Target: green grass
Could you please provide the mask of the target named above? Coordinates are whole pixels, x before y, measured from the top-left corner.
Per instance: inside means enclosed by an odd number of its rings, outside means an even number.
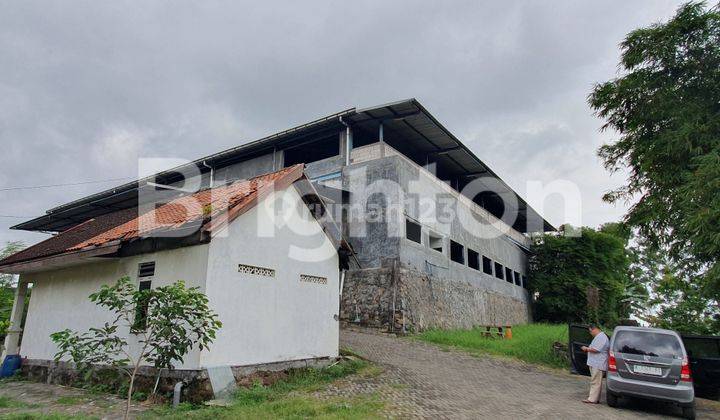
[[[90,417],[82,415],[51,414],[37,413],[19,413],[15,414],[8,414],[1,417],[4,420],[96,420],[98,417]]]
[[[56,403],[62,405],[67,405],[69,406],[81,404],[89,400],[85,397],[81,396],[62,396],[62,397],[57,398]]]
[[[537,324],[518,325],[512,327],[512,339],[489,338],[481,336],[480,331],[476,329],[468,330],[430,330],[417,335],[416,338],[429,342],[449,346],[456,347],[474,354],[491,354],[509,357],[521,360],[525,362],[556,368],[568,368],[567,361],[556,356],[552,350],[552,344],[556,341],[568,343],[568,325],[561,325],[537,323]]]
[[[360,396],[352,398],[338,398],[327,400],[322,400],[310,395],[311,392],[321,390],[331,382],[351,374],[372,375],[376,374],[376,369],[369,363],[359,360],[350,360],[322,369],[304,369],[291,371],[287,379],[278,382],[270,386],[264,386],[257,384],[251,388],[238,390],[229,407],[216,407],[194,406],[190,404],[182,404],[177,410],[167,407],[152,410],[144,415],[145,418],[170,418],[219,419],[244,419],[267,418],[296,419],[312,418],[329,419],[356,419],[379,418],[383,405],[376,396]]]
[[[17,412],[0,415],[3,420],[66,420],[71,419],[75,420],[80,419],[93,419],[96,417],[90,417],[82,415],[75,416],[71,415],[52,413],[48,414],[32,412]],[[31,404],[15,400],[6,396],[0,396],[0,408],[7,409],[16,409],[21,411],[24,409],[31,409],[41,407],[37,404]],[[71,397],[61,397],[58,401],[59,403],[62,398],[73,398]]]
[[[31,405],[25,403],[6,396],[0,396],[0,408],[27,408]]]

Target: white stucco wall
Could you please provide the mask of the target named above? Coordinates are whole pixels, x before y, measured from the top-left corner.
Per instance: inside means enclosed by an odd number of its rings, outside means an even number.
[[[332,357],[338,354],[339,323],[334,319],[339,310],[339,278],[337,253],[293,187],[266,198],[264,202],[242,215],[210,242],[206,292],[224,325],[209,351],[202,351],[200,363],[203,367],[226,365],[245,365],[321,357]],[[273,277],[238,272],[238,263],[276,270]],[[327,284],[300,282],[300,274],[327,278]],[[278,218],[272,216],[274,209],[284,216]],[[284,197],[284,209],[276,200]],[[305,252],[297,249],[304,246]],[[277,204],[273,210],[271,203]]]
[[[23,274],[21,279],[33,284],[20,355],[33,359],[53,359],[57,350],[49,335],[66,328],[79,332],[111,321],[111,313],[89,301],[88,296],[105,284],[111,284],[121,277],[128,276],[137,284],[138,263],[156,261],[152,287],[170,284],[183,279],[188,286],[198,286],[207,296],[223,325],[209,351],[192,351],[178,368],[193,369],[200,367],[227,365],[245,365],[321,357],[332,357],[338,354],[339,323],[333,318],[339,311],[339,278],[337,253],[293,186],[266,199],[216,234],[210,243],[112,260],[97,259],[90,263],[59,269]],[[275,277],[238,273],[238,263],[275,269]],[[285,206],[276,225],[270,205],[275,198],[284,198]],[[300,274],[327,278],[327,284],[300,282]],[[127,337],[134,353],[139,351],[136,337],[126,329],[120,333]]]
[[[26,322],[24,330],[20,355],[32,359],[53,359],[57,350],[49,334],[68,328],[78,331],[85,331],[91,327],[98,327],[112,320],[112,313],[90,302],[88,298],[90,294],[99,290],[102,285],[115,283],[120,277],[129,276],[137,285],[138,263],[156,261],[155,274],[152,280],[152,287],[167,285],[183,279],[188,287],[197,286],[204,290],[207,265],[208,244],[170,250],[111,260],[100,260],[91,263],[54,270],[24,274],[20,278],[33,284]],[[193,351],[186,356],[183,364],[177,366],[190,369],[199,366],[199,351]],[[138,352],[136,337],[126,329],[120,333],[128,338],[133,353]]]

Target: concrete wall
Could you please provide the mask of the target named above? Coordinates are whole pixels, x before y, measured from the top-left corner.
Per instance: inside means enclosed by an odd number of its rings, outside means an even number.
[[[241,162],[219,169],[214,172],[214,178],[216,182],[230,181],[248,179],[260,175],[272,172],[282,168],[281,153],[270,153]]]
[[[66,328],[79,332],[112,321],[111,313],[89,301],[88,296],[105,284],[111,284],[121,277],[128,276],[137,284],[138,263],[155,261],[156,267],[151,287],[166,285],[182,279],[189,286],[198,286],[208,296],[211,308],[218,314],[223,326],[209,350],[191,352],[177,368],[192,369],[223,365],[237,366],[320,358],[334,357],[338,355],[339,265],[337,252],[294,188],[290,187],[269,197],[214,236],[211,243],[111,260],[102,260],[72,267],[22,275],[22,280],[34,283],[22,342],[21,355],[30,359],[52,360],[57,350],[49,335]],[[238,272],[239,263],[276,270],[273,277]],[[132,352],[138,352],[137,337],[126,328],[119,333],[128,338]],[[301,275],[309,275],[313,278],[301,280]],[[280,216],[273,219],[276,210]]]
[[[341,320],[367,326],[401,331],[403,327],[408,331],[420,331],[432,328],[469,328],[480,325],[515,325],[530,322],[530,311],[526,300],[518,299],[490,289],[483,288],[460,279],[439,278],[414,270],[397,266],[354,270],[350,271],[345,279],[341,304]]]
[[[516,231],[501,232],[495,224],[502,226],[496,218],[437,178],[388,147],[384,158],[379,158],[379,143],[363,147],[355,156],[355,163],[343,169],[343,189],[350,191],[349,215],[346,221],[346,231],[361,263],[361,270],[352,270],[345,283],[341,307],[343,320],[361,322],[377,326],[391,326],[393,321],[391,301],[407,310],[406,320],[417,329],[436,327],[469,327],[473,325],[513,324],[529,322],[529,301],[527,292],[523,287],[481,272],[483,255],[523,275],[527,273],[527,254],[516,242],[527,245],[528,239]],[[405,228],[406,218],[419,223],[422,230],[422,244],[406,239]],[[464,246],[464,264],[450,260],[450,240]],[[468,266],[467,249],[479,252],[480,271]],[[438,252],[429,246],[429,233],[442,238],[443,252]],[[398,281],[390,280],[390,266],[397,266]],[[352,212],[360,213],[369,219],[364,220]]]
[[[401,155],[400,152],[384,143],[377,142],[355,148],[351,151],[351,163],[359,163],[382,158],[393,155]]]
[[[450,239],[465,246],[465,253],[470,248],[522,274],[526,274],[527,255],[514,241],[528,244],[528,239],[512,229],[507,235],[499,231],[492,223],[499,223],[493,216],[424,170],[390,150],[387,157],[354,164],[343,168],[343,189],[351,192],[350,210],[359,213],[380,209],[382,216],[362,223],[358,214],[351,214],[349,218],[348,235],[364,268],[379,267],[381,258],[399,258],[403,264],[421,271],[430,272],[428,267],[434,267],[433,274],[450,278],[500,280],[451,261],[449,251]],[[423,245],[405,239],[405,222],[406,216],[423,226]],[[428,232],[442,236],[444,252],[440,253],[428,247]],[[496,290],[521,296],[513,284],[498,285]],[[456,215],[442,221],[443,214]],[[370,150],[377,145],[364,147]]]
[[[265,207],[276,197],[271,197],[233,222],[222,237],[214,237],[210,244],[207,284],[207,294],[224,325],[209,352],[202,352],[200,366],[241,365],[334,356],[338,354],[338,323],[336,319],[339,309],[338,256],[332,245],[301,200],[295,189],[291,187],[278,194],[295,210]],[[238,263],[274,269],[274,277],[238,272]],[[326,284],[301,281],[300,275],[310,275],[325,278]],[[276,210],[285,217],[279,226],[274,226],[273,214]],[[265,235],[273,236],[258,236],[258,229]]]
[[[390,209],[403,209],[403,190],[397,182],[399,176],[398,157],[373,160],[343,167],[343,189],[350,192],[347,214],[343,222],[344,232],[355,251],[362,267],[379,267],[383,258],[398,258],[400,250],[399,244],[402,233],[400,222],[403,215]]]
[[[305,172],[308,178],[312,179],[339,172],[341,170],[344,163],[344,159],[341,155],[328,158],[306,164]]]
[[[468,267],[467,249],[471,249],[523,275],[527,273],[527,253],[503,233],[491,224],[491,216],[477,206],[457,197],[459,194],[431,175],[401,159],[398,164],[401,185],[418,197],[418,201],[405,203],[405,215],[422,226],[422,245],[405,238],[405,220],[400,221],[402,228],[402,239],[400,243],[400,260],[404,265],[438,277],[460,280],[519,299],[526,299],[526,292],[522,287],[482,272],[482,260],[480,256],[480,271]],[[452,240],[464,246],[464,265],[450,259],[450,240]],[[430,232],[442,237],[443,249],[442,254],[428,246]],[[422,203],[422,199],[435,197],[438,202],[435,212],[430,211]],[[449,221],[436,222],[435,215],[444,214],[455,214]]]
[[[155,261],[155,274],[152,279],[152,287],[167,285],[183,279],[187,286],[197,286],[204,290],[207,258],[209,246],[206,244],[112,260],[105,260],[61,269],[20,275],[22,280],[33,284],[22,342],[20,355],[32,359],[53,359],[57,349],[49,334],[69,328],[78,331],[84,331],[91,327],[98,327],[113,320],[111,313],[89,301],[88,295],[99,290],[101,286],[113,284],[121,277],[128,276],[137,284],[138,264],[144,262]],[[190,369],[198,367],[200,358],[199,351],[189,352],[180,368]],[[137,335],[131,334],[126,327],[119,332],[127,337],[133,353],[140,352],[137,343]]]

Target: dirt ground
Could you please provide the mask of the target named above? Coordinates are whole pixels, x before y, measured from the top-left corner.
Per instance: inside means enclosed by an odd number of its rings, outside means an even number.
[[[81,415],[93,417],[112,419],[118,419],[123,417],[125,408],[125,401],[113,395],[96,393],[92,393],[81,389],[26,381],[0,382],[0,416],[3,417],[9,414],[19,414],[23,413],[32,414]],[[131,411],[135,416],[147,407],[141,404],[135,403],[131,405]]]

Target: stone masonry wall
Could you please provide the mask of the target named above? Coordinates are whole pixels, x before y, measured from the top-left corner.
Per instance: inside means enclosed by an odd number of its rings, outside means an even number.
[[[477,325],[515,325],[530,322],[530,310],[528,302],[487,290],[463,281],[439,279],[418,271],[399,266],[395,263],[387,267],[349,271],[346,276],[343,289],[340,314],[341,320],[372,327],[402,330],[404,326],[407,331],[420,331],[432,328],[470,328]],[[393,301],[396,314],[393,318]]]
[[[348,270],[343,285],[340,307],[340,320],[375,327],[389,326],[391,316],[393,295],[392,268],[375,268],[369,269]]]

